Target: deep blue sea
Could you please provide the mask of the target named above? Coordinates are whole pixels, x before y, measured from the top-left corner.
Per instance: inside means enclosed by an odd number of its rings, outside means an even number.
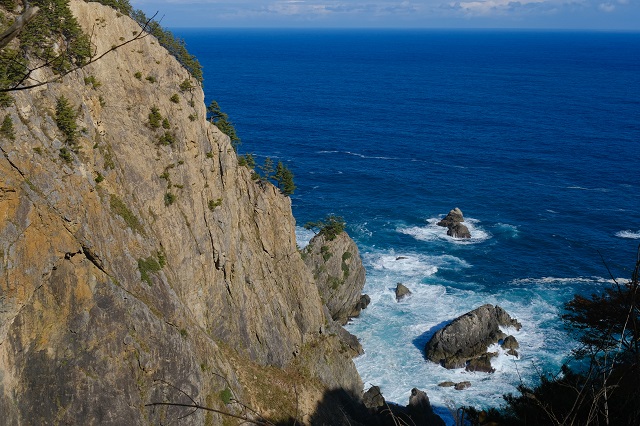
[[[357,242],[367,270],[366,292],[372,297],[371,305],[347,327],[360,338],[366,354],[354,360],[366,386],[379,385],[388,400],[406,405],[412,386],[426,390],[440,414],[448,415],[447,407],[500,405],[502,393],[513,392],[520,379],[533,384],[540,371],[557,372],[575,344],[559,318],[563,305],[575,292],[596,293],[611,283],[607,266],[615,278],[629,279],[640,240],[640,33],[495,31],[256,30],[174,30],[204,67],[206,101],[216,100],[233,121],[242,142],[239,153],[253,153],[260,164],[266,156],[285,162],[295,175],[297,189],[291,200],[302,246],[311,236],[301,225],[331,213],[344,217],[349,233]],[[510,330],[521,343],[519,360],[501,353],[494,363],[495,374],[450,371],[423,360],[423,346],[439,325],[485,303],[499,304],[524,324],[521,331]],[[462,209],[473,236],[470,240],[455,240],[434,223],[454,207]],[[465,391],[438,388],[438,382],[470,380],[473,386]],[[397,304],[393,291],[398,281],[409,287],[414,295]]]

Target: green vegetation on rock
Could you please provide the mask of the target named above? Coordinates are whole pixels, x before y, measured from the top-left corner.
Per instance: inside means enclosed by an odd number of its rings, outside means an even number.
[[[76,121],[77,115],[75,108],[71,106],[68,100],[63,95],[57,98],[56,107],[56,113],[55,120],[58,127],[65,136],[65,143],[74,149],[77,141],[77,125]]]
[[[193,78],[202,84],[203,78],[201,66],[197,59],[187,51],[186,46],[184,41],[175,37],[171,32],[163,28],[157,21],[148,19],[141,10],[136,10],[129,13],[129,16],[135,20],[140,26],[148,25],[147,29],[149,33],[156,37],[161,45],[168,50],[170,54],[174,56],[182,66],[183,66],[189,71]]]
[[[219,128],[222,133],[226,134],[230,138],[232,146],[236,152],[241,142],[240,138],[237,136],[236,131],[233,125],[229,120],[228,114],[222,112],[217,102],[213,100],[210,105],[206,108],[209,115],[209,120]]]
[[[1,135],[7,139],[11,140],[15,140],[15,133],[13,123],[13,121],[10,115],[6,115],[4,118],[0,127],[0,135]]]
[[[138,233],[144,235],[144,229],[139,219],[127,206],[118,196],[112,194],[110,197],[110,207],[112,212],[122,217],[129,228]]]
[[[346,224],[342,217],[333,215],[327,215],[324,220],[313,222],[309,222],[304,225],[304,229],[312,230],[319,235],[323,235],[329,241],[334,240],[340,233],[344,232]]]
[[[153,284],[151,278],[150,274],[156,273],[162,269],[162,267],[156,258],[152,256],[145,259],[138,259],[138,269],[141,275],[141,280],[145,282],[150,286]]]
[[[156,129],[160,127],[161,127],[163,119],[163,118],[159,111],[158,107],[154,106],[152,106],[150,110],[150,112],[148,116],[148,121],[149,125],[152,129]]]

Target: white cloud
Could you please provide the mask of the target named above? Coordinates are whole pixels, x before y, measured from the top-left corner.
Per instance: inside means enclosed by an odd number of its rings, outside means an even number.
[[[615,9],[615,5],[611,3],[600,3],[598,7],[600,10],[608,13],[614,11]]]
[[[477,0],[479,1],[474,1],[450,3],[450,6],[461,11],[466,15],[471,16],[483,16],[495,14],[503,14],[511,10],[530,4],[535,4],[550,3],[546,0]]]

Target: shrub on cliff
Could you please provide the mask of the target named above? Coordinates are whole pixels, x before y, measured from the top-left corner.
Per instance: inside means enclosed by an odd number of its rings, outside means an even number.
[[[3,120],[2,124],[0,127],[0,135],[10,140],[15,140],[15,136],[13,122],[13,121],[11,117],[12,116],[6,115]]]
[[[57,126],[65,136],[65,143],[73,149],[76,149],[77,135],[77,126],[76,122],[77,114],[75,110],[64,96],[60,96],[57,100],[56,105],[56,115],[55,119]]]

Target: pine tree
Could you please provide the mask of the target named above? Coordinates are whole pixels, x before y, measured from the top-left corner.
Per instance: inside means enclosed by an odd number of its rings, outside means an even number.
[[[266,181],[268,181],[274,178],[274,174],[275,170],[273,165],[273,161],[270,157],[266,157],[263,166],[259,166],[262,172],[262,179]]]
[[[229,120],[228,114],[222,112],[217,102],[213,100],[207,109],[209,116],[209,120],[218,127],[220,131],[229,136],[233,148],[237,152],[237,147],[241,144],[241,140],[237,135],[235,128]]]
[[[294,176],[292,172],[280,161],[279,161],[276,168],[275,179],[281,192],[286,196],[289,196],[293,194],[296,188],[293,180]]]

